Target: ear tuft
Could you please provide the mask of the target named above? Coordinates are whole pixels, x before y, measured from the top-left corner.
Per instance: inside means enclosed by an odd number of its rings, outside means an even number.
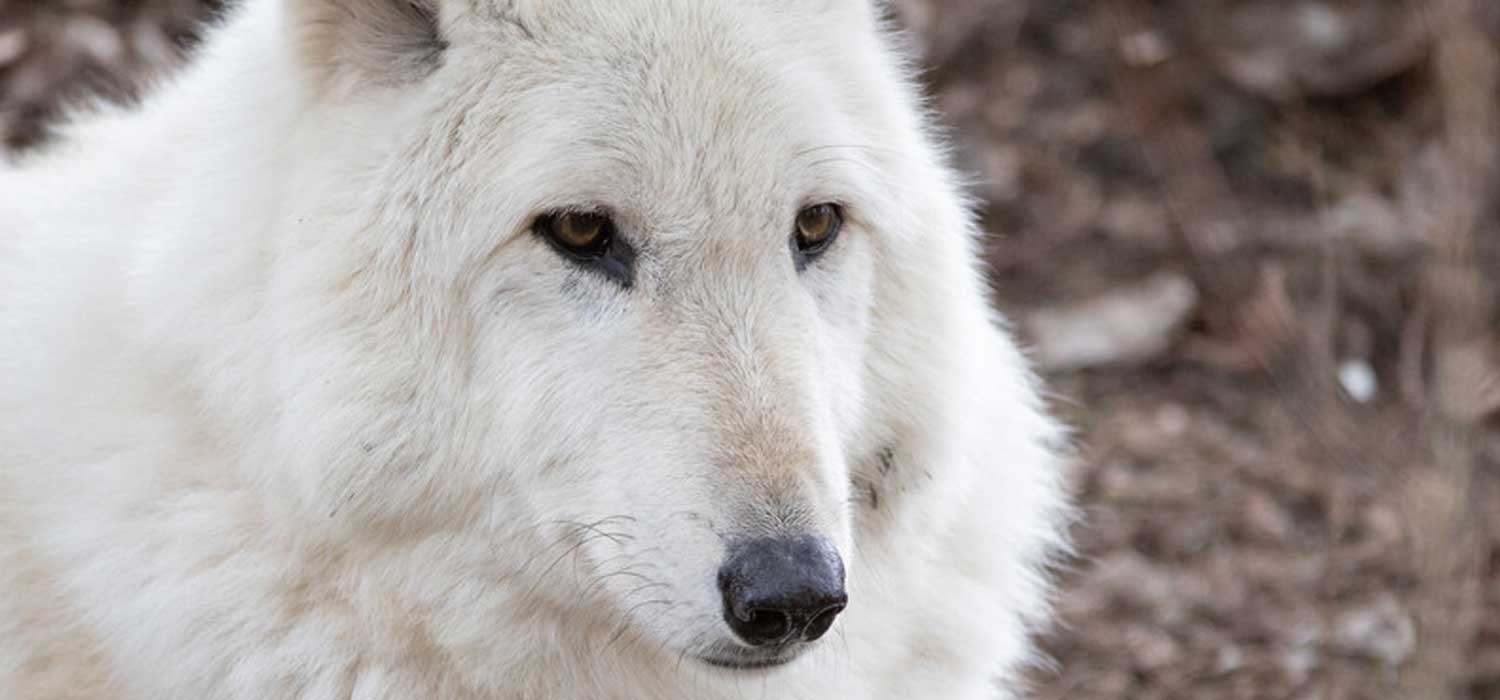
[[[353,81],[357,84],[393,85],[416,80],[431,72],[439,64],[445,44],[439,25],[438,0],[289,0],[291,18],[298,51],[303,62],[329,82]]]

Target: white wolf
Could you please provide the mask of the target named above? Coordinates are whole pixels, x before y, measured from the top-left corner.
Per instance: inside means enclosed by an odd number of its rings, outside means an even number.
[[[961,699],[1012,696],[1046,605],[1046,560],[1059,548],[1066,512],[1056,452],[1061,430],[1046,416],[1025,363],[988,308],[969,214],[926,124],[901,55],[869,0],[248,0],[212,36],[193,65],[138,109],[99,112],[68,128],[57,146],[0,176],[0,698],[623,698]]]

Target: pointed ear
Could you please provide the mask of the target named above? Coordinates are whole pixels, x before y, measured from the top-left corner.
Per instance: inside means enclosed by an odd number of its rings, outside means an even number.
[[[439,0],[287,0],[298,57],[325,85],[372,84],[391,86],[417,80],[431,72],[438,65],[446,45],[439,23]]]

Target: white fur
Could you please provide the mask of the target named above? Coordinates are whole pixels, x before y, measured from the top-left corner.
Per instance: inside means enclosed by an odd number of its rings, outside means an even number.
[[[1044,563],[1059,545],[1065,512],[1055,451],[1059,436],[1014,345],[993,321],[974,250],[974,227],[875,9],[860,1],[446,0],[433,4],[443,47],[376,76],[383,57],[421,41],[421,31],[359,53],[384,26],[424,15],[391,11],[326,52],[302,21],[310,4],[396,0],[252,0],[215,32],[192,67],[139,108],[83,118],[47,153],[0,175],[0,698],[984,698],[1013,695],[1032,626],[1046,618]],[[786,667],[754,672],[710,668],[692,654],[726,633],[714,577],[728,537],[810,531],[832,539],[847,563],[850,605],[827,637]],[[536,212],[568,206],[608,207],[640,253],[637,284],[626,290],[561,258],[527,229]],[[786,245],[798,207],[828,199],[844,203],[849,221],[831,251],[799,274]]]

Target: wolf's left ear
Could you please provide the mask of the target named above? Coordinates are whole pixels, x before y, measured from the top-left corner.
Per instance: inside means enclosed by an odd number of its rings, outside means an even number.
[[[441,0],[286,0],[299,59],[326,83],[396,85],[420,79],[437,66],[445,46],[440,20]]]

